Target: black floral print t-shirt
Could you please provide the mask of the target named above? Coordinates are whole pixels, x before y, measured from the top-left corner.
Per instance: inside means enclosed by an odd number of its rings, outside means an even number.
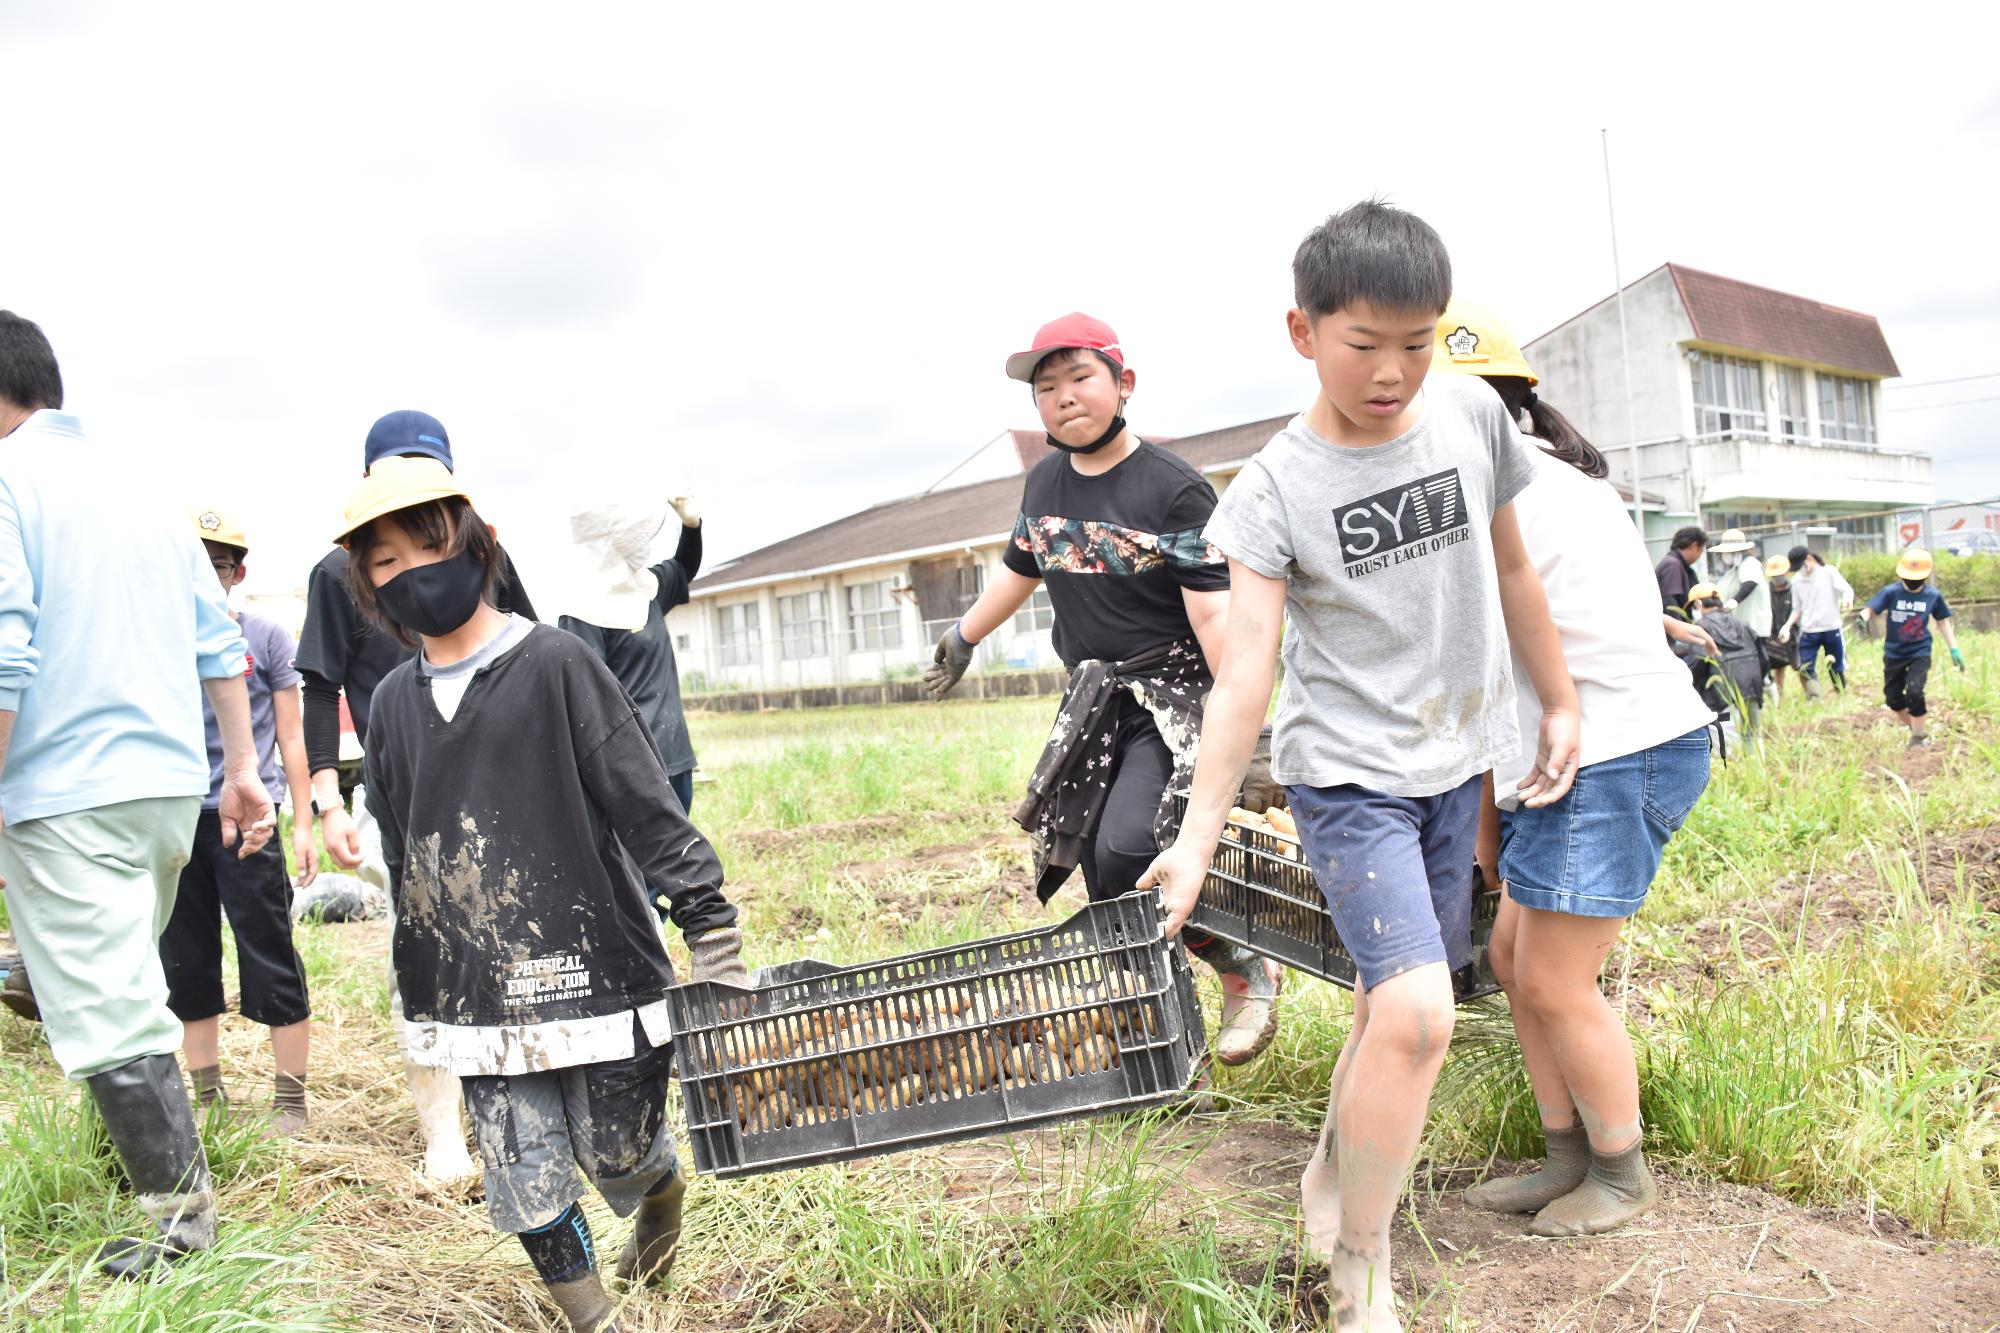
[[[1217,503],[1214,489],[1188,462],[1168,451],[1143,440],[1131,455],[1101,476],[1080,475],[1063,453],[1048,456],[1030,472],[1004,565],[1023,576],[1044,579],[1054,614],[1053,645],[1068,667],[1087,660],[1122,660],[1191,635],[1181,590],[1220,591],[1230,586],[1225,556],[1202,539],[1202,531]]]

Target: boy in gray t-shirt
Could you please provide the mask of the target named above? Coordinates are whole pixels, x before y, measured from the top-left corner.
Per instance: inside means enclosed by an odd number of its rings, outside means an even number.
[[[1293,261],[1297,304],[1288,317],[1294,347],[1317,366],[1320,396],[1255,458],[1224,494],[1203,535],[1230,558],[1232,598],[1217,684],[1209,699],[1185,825],[1140,884],[1160,884],[1173,931],[1192,909],[1267,708],[1282,627],[1286,668],[1273,753],[1274,777],[1286,785],[1307,857],[1358,972],[1353,1026],[1333,1071],[1325,1130],[1302,1179],[1304,1222],[1315,1251],[1329,1261],[1335,1329],[1399,1329],[1390,1286],[1388,1230],[1453,1026],[1452,968],[1466,961],[1481,775],[1519,751],[1509,638],[1546,706],[1534,771],[1522,781],[1522,799],[1537,807],[1561,798],[1573,781],[1578,739],[1578,706],[1536,572],[1524,551],[1509,502],[1532,478],[1532,462],[1490,390],[1449,376],[1427,382],[1437,321],[1450,297],[1450,262],[1435,231],[1410,214],[1371,201],[1334,216],[1308,236]]]

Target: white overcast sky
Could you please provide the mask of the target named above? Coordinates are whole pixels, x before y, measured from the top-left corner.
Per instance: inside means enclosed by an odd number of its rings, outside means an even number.
[[[1972,6],[1615,6],[958,4],[954,5],[109,5],[0,3],[0,305],[42,322],[106,469],[165,467],[188,501],[236,504],[251,524],[253,589],[293,588],[324,549],[376,415],[414,406],[446,422],[468,485],[536,584],[538,554],[565,533],[565,498],[681,483],[704,498],[712,561],[931,483],[982,441],[1035,415],[1001,364],[1047,317],[1082,308],[1115,324],[1139,375],[1134,424],[1181,435],[1302,408],[1314,384],[1283,338],[1292,248],[1326,213],[1377,192],[1431,220],[1451,247],[1459,291],[1503,311],[1525,340],[1610,292],[1599,128],[1610,127],[1625,280],[1672,260],[1878,315],[1908,382],[2000,372],[2000,263],[1994,248],[2000,88]],[[1941,498],[2000,494],[2000,401],[1903,411],[2000,395],[1995,378],[1889,392],[1884,443],[1934,451]]]

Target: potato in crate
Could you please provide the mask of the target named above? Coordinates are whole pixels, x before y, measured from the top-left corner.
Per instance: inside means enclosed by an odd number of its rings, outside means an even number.
[[[1292,968],[1352,990],[1355,982],[1354,962],[1339,938],[1289,812],[1277,806],[1261,814],[1233,808],[1187,928],[1227,939]],[[1498,888],[1485,886],[1474,873],[1470,963],[1453,973],[1454,996],[1459,1004],[1498,992],[1499,986],[1487,961],[1487,949],[1499,902]],[[1186,799],[1177,797],[1177,816],[1185,818]]]
[[[1185,1095],[1207,1041],[1183,947],[1163,937],[1157,891],[1092,904],[1058,925],[848,967],[807,959],[761,969],[753,991],[705,981],[671,989],[677,1068],[697,1171],[727,1177],[839,1161],[1166,1103]]]

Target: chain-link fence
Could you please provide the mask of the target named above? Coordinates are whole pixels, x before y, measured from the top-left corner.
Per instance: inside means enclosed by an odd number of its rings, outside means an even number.
[[[1951,502],[1922,507],[1902,507],[1855,513],[1787,517],[1779,521],[1743,522],[1752,516],[1715,512],[1705,516],[1711,542],[1726,528],[1737,527],[1768,557],[1802,545],[1832,560],[1854,553],[1897,551],[1910,546],[1951,554],[2000,553],[2000,497],[1978,502]]]

